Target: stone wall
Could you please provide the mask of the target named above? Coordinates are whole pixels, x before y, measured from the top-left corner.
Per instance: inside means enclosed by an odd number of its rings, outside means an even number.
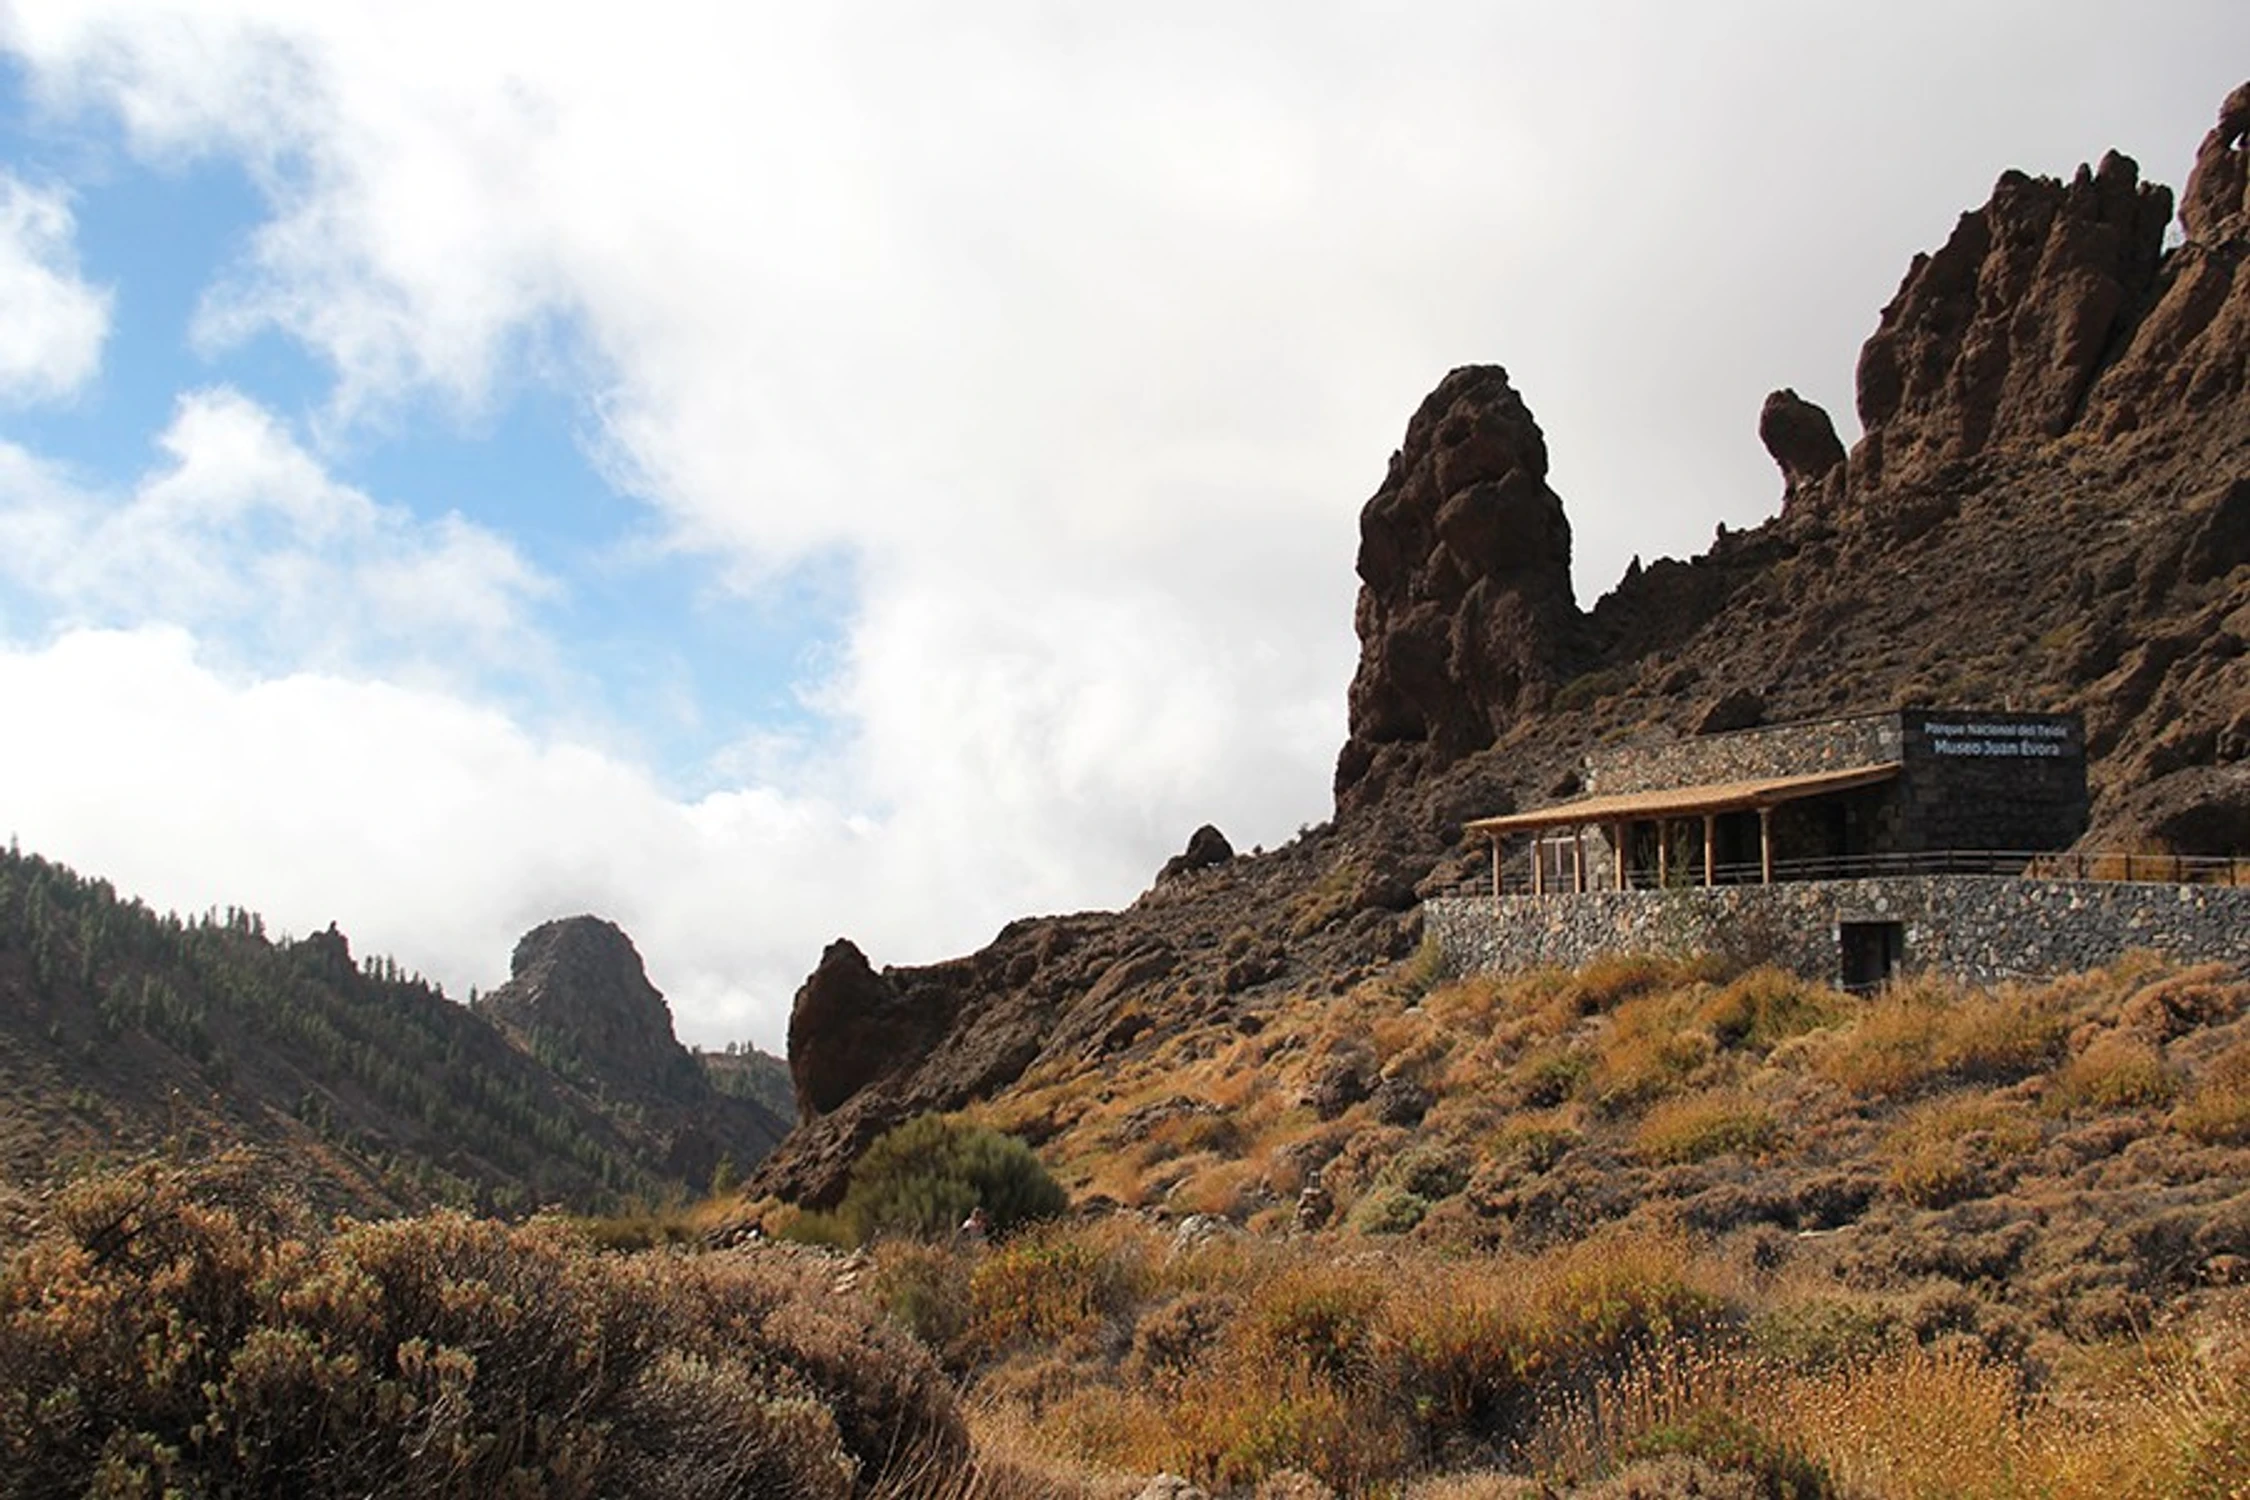
[[[1586,756],[1584,780],[1587,793],[1601,795],[1826,772],[1898,760],[1902,754],[1900,714],[1885,712],[1832,720],[1772,726],[1666,741],[1631,742],[1596,748]]]
[[[1439,898],[1423,906],[1449,973],[1500,972],[1548,965],[1573,966],[1617,952],[1717,952],[1745,961],[1770,961],[1832,983],[1841,973],[1840,928],[1847,923],[1898,923],[1903,931],[1905,970],[1934,970],[1980,982],[2080,971],[2144,947],[2184,961],[2219,959],[2250,967],[2250,888],[1961,876],[1917,876],[1751,886],[1533,896]]]

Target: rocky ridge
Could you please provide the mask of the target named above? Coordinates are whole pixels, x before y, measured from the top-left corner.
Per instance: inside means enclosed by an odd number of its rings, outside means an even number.
[[[1825,411],[1785,390],[1767,399],[1757,427],[1784,480],[1779,513],[1690,560],[1639,561],[1588,611],[1572,597],[1569,520],[1547,481],[1545,438],[1504,369],[1454,370],[1420,406],[1361,520],[1358,667],[1336,776],[1336,818],[1271,854],[1177,869],[1124,911],[1018,921],[979,954],[922,969],[877,969],[848,944],[833,947],[798,996],[790,1053],[803,1118],[754,1186],[806,1202],[832,1201],[859,1146],[911,1113],[959,1106],[1052,1070],[1095,1067],[1192,1021],[1226,1017],[1247,1034],[1288,997],[1335,993],[1418,942],[1417,899],[1473,876],[1461,822],[1570,794],[1580,753],[1596,740],[1670,736],[1921,702],[2078,711],[2086,716],[2096,801],[2085,847],[2250,852],[2250,152],[2250,84],[2229,96],[2197,154],[2170,249],[2171,195],[2115,152],[2064,181],[2009,171],[1934,253],[1916,257],[1859,358],[1856,397],[1863,436],[1847,455]]]
[[[474,1012],[557,1072],[610,1101],[631,1106],[664,1138],[663,1160],[668,1173],[690,1183],[708,1182],[722,1157],[743,1164],[761,1159],[786,1131],[786,1123],[753,1099],[719,1092],[693,1054],[676,1040],[668,1005],[648,979],[639,953],[622,929],[603,918],[583,915],[546,922],[521,937],[511,957],[511,979],[474,1002]]]

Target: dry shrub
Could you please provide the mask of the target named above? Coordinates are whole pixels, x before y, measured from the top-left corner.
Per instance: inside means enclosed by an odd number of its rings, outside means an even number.
[[[1366,1494],[1408,1469],[1412,1459],[1411,1434],[1397,1413],[1369,1402],[1365,1394],[1295,1363],[1223,1363],[1201,1369],[1181,1387],[1177,1403],[1169,1407],[1169,1466],[1217,1489],[1236,1490],[1253,1486],[1282,1469],[1308,1472],[1341,1494]]]
[[[1021,1236],[983,1257],[970,1277],[971,1324],[962,1342],[971,1361],[993,1360],[1015,1345],[1047,1349],[1089,1341],[1113,1321],[1127,1323],[1134,1307],[1154,1283],[1146,1239],[1100,1226],[1091,1231],[1055,1224]]]
[[[2179,1081],[2155,1045],[2111,1032],[2100,1037],[2057,1071],[2052,1101],[2057,1108],[2107,1111],[2152,1108],[2171,1102],[2179,1093]]]
[[[1140,1315],[1132,1335],[1130,1366],[1138,1378],[1159,1382],[1177,1379],[1191,1369],[1214,1347],[1221,1333],[1239,1313],[1239,1303],[1231,1294],[1193,1289],[1157,1303]]]
[[[943,1360],[953,1353],[973,1321],[971,1282],[975,1253],[960,1247],[909,1240],[885,1240],[874,1247],[874,1268],[866,1286],[872,1299],[919,1342]]]
[[[1538,1480],[1491,1471],[1474,1471],[1426,1477],[1414,1482],[1401,1492],[1401,1500],[1549,1500],[1553,1492]]]
[[[1923,1209],[1943,1207],[1989,1190],[1991,1174],[1999,1167],[2037,1148],[2042,1138],[2038,1123],[2024,1107],[1980,1097],[1935,1100],[1911,1111],[1882,1141],[1878,1154],[1888,1163],[1888,1184],[1907,1201]]]
[[[1710,975],[1710,966],[1700,961],[1653,954],[1623,954],[1600,957],[1574,971],[1563,993],[1577,1015],[1589,1015],[1614,1010],[1626,1001],[1655,992],[1681,988]]]
[[[1558,1042],[1530,1051],[1517,1063],[1510,1076],[1511,1089],[1525,1104],[1535,1107],[1558,1105],[1575,1095],[1594,1071],[1595,1054],[1585,1048]]]
[[[2136,989],[2119,1009],[2120,1025],[2158,1043],[2199,1028],[2222,1025],[2250,1010],[2250,984],[2237,977],[2231,966],[2212,962],[2161,975]]]
[[[1503,979],[1491,976],[1472,976],[1443,985],[1427,993],[1421,1002],[1425,1011],[1437,1026],[1457,1036],[1479,1035],[1489,1030],[1516,1006],[1518,987]]]
[[[511,1226],[446,1214],[320,1232],[297,1221],[238,1159],[199,1170],[150,1166],[77,1184],[58,1200],[51,1229],[0,1269],[0,1479],[8,1494],[155,1494],[689,1496],[768,1492],[840,1497],[876,1493],[903,1474],[957,1473],[966,1460],[966,1433],[947,1383],[925,1355],[861,1304],[833,1297],[821,1272],[780,1247],[748,1256],[602,1255],[558,1218]]]
[[[1810,1054],[1817,1072],[1856,1095],[1898,1096],[1940,1080],[2006,1082],[2043,1070],[2060,1053],[2067,1034],[2067,1019],[2052,995],[2007,988],[1988,992],[1928,976],[1885,990],[1861,1010],[1856,1020],[1833,1035],[1814,1038]]]
[[[1584,1139],[1585,1122],[1582,1107],[1568,1106],[1551,1110],[1518,1112],[1510,1116],[1484,1139],[1484,1154],[1493,1161],[1510,1163],[1535,1172],[1545,1172]]]
[[[1700,1094],[1661,1101],[1652,1106],[1634,1133],[1635,1150],[1645,1159],[1659,1165],[1700,1161],[1723,1154],[1755,1154],[1771,1148],[1779,1132],[1770,1111],[1742,1094],[1728,1092]]]
[[[1780,1387],[1778,1422],[1848,1493],[1887,1496],[2003,1496],[2020,1493],[2029,1457],[2020,1416],[2021,1399],[2014,1371],[1986,1362],[1956,1346],[1911,1347],[1819,1378],[1793,1380]]]
[[[1564,1393],[1541,1411],[1519,1451],[1526,1466],[1549,1478],[1581,1484],[1618,1470],[1646,1476],[1651,1464],[1694,1465],[1702,1482],[1677,1494],[1739,1494],[1783,1500],[1819,1500],[1833,1492],[1825,1471],[1781,1434],[1770,1396],[1775,1372],[1736,1349],[1680,1343],[1654,1350],[1612,1379]],[[1645,1484],[1616,1491],[1623,1494],[1673,1494]],[[1739,1487],[1710,1483],[1716,1473],[1740,1476]]]
[[[1239,1330],[1238,1352],[1250,1364],[1300,1367],[1330,1379],[1349,1380],[1365,1374],[1371,1360],[1375,1319],[1388,1294],[1387,1279],[1370,1265],[1335,1265],[1309,1259],[1286,1267],[1256,1289],[1245,1307]]]
[[[2250,1042],[2236,1044],[2213,1060],[2192,1093],[2173,1111],[2170,1120],[2172,1129],[2208,1145],[2250,1145]]]
[[[1745,972],[1702,1001],[1695,1014],[1698,1022],[1709,1029],[1720,1047],[1765,1051],[1781,1041],[1834,1024],[1843,1014],[1844,997],[1833,990],[1775,966],[1761,966]]]
[[[1711,1061],[1717,1048],[1710,1033],[1693,1025],[1693,995],[1669,991],[1641,996],[1620,1006],[1599,1039],[1597,1059],[1590,1078],[1595,1100],[1604,1110],[1622,1113],[1682,1087]]]

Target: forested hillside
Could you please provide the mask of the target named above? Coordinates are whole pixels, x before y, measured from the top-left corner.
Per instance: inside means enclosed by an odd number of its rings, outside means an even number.
[[[162,1146],[244,1142],[286,1147],[315,1200],[369,1210],[449,1202],[510,1211],[552,1201],[590,1207],[673,1190],[666,1162],[674,1144],[643,1109],[609,1104],[596,1081],[567,1082],[426,980],[384,957],[357,961],[336,929],[293,940],[271,940],[257,914],[232,908],[191,917],[157,913],[108,884],[11,846],[0,860],[0,1176],[21,1189],[79,1162]]]

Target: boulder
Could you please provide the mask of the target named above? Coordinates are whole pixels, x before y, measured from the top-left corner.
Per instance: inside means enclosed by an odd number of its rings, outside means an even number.
[[[1780,389],[1769,394],[1762,407],[1758,427],[1760,440],[1781,470],[1785,481],[1784,510],[1807,506],[1819,506],[1840,497],[1846,452],[1825,409],[1798,396],[1793,389]]]

